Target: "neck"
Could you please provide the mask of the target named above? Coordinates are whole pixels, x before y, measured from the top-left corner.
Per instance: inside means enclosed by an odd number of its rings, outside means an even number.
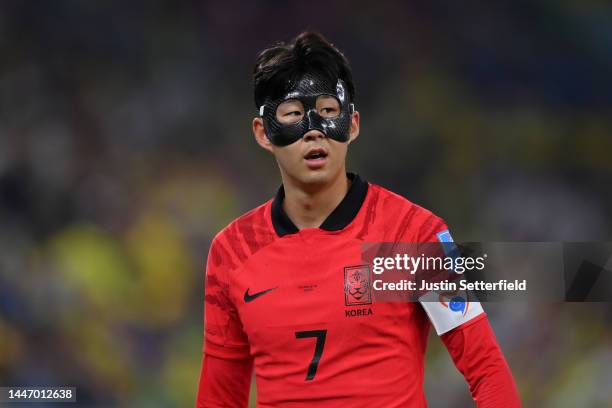
[[[350,186],[350,181],[347,177],[344,168],[333,180],[328,183],[315,186],[304,185],[283,175],[283,185],[285,193],[285,197],[283,201],[283,208],[285,212],[298,229],[311,228],[318,228],[340,203],[347,193]]]

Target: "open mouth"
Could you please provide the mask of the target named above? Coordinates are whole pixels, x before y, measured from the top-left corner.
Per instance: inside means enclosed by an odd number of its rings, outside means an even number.
[[[327,153],[324,149],[320,148],[316,148],[309,151],[304,157],[305,159],[310,161],[311,160],[313,161],[321,159],[326,158],[328,154]]]

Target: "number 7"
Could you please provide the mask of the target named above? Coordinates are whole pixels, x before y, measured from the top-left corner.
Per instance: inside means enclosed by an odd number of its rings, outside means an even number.
[[[327,330],[312,330],[310,331],[305,331],[295,332],[296,339],[300,339],[314,337],[316,338],[316,342],[314,354],[310,364],[308,368],[308,371],[305,379],[306,381],[313,380],[315,376],[317,370],[318,364],[321,358],[324,348]]]

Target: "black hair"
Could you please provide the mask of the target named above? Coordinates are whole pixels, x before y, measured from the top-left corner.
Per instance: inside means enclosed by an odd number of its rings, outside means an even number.
[[[288,91],[289,84],[295,82],[305,73],[320,75],[334,83],[341,78],[347,85],[350,101],[354,101],[355,92],[351,69],[348,61],[344,55],[320,33],[311,31],[305,31],[300,34],[288,44],[281,43],[261,51],[257,57],[253,72],[254,94],[254,100],[257,109],[264,103],[266,98],[276,99]]]

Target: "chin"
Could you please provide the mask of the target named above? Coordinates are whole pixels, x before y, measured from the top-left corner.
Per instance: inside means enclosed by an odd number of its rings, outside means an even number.
[[[294,174],[293,178],[299,181],[301,184],[313,186],[317,186],[326,184],[332,181],[334,173],[328,169],[319,169],[315,170],[308,169],[298,172]]]
[[[313,169],[304,166],[300,163],[296,166],[282,168],[282,172],[297,182],[305,187],[318,187],[333,182],[338,175],[338,173],[342,171],[342,167],[337,165],[331,166],[329,165],[337,163],[327,163],[327,165],[321,168]]]
[[[299,180],[305,184],[310,184],[315,185],[325,184],[331,181],[332,177],[329,171],[321,170],[317,171],[309,171],[304,174],[300,175]]]

